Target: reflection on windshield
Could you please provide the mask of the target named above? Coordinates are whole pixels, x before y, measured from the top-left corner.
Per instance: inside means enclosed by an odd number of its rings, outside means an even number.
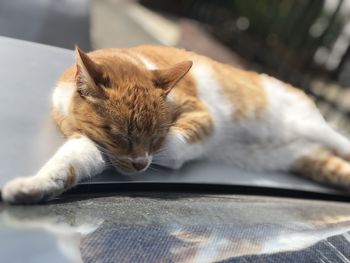
[[[92,201],[84,200],[59,204],[33,207],[4,207],[0,215],[0,239],[1,255],[12,259],[21,255],[17,251],[10,251],[14,248],[8,240],[3,240],[4,232],[9,239],[21,240],[26,246],[20,245],[21,251],[26,247],[33,251],[31,260],[35,261],[42,253],[60,258],[59,262],[112,262],[116,259],[120,262],[230,262],[234,259],[238,262],[270,261],[274,262],[291,261],[297,257],[304,259],[319,259],[331,261],[350,259],[350,251],[343,249],[349,246],[350,212],[345,209],[346,204],[326,202],[306,201],[257,197],[232,198],[227,196],[219,197],[172,197],[168,194],[169,199],[124,197],[111,197],[97,198]],[[35,252],[31,247],[38,246]]]

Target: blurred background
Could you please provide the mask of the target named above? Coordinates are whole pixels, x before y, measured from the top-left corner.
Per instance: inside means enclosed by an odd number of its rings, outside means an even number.
[[[141,44],[161,44],[182,47],[211,57],[219,61],[243,68],[267,73],[303,89],[314,98],[325,117],[344,132],[350,134],[350,49],[350,0],[257,0],[253,1],[241,0],[180,0],[176,1],[164,0],[13,0],[0,0],[0,35],[72,49],[76,43],[86,51],[106,47],[128,47]]]

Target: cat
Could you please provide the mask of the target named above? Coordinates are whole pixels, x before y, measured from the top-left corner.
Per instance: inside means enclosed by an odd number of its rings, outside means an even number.
[[[144,172],[152,163],[177,170],[185,163],[197,159],[205,159],[229,161],[239,168],[257,171],[280,171],[293,172],[326,184],[343,188],[350,188],[350,141],[328,125],[311,99],[300,90],[267,75],[243,70],[217,62],[204,56],[177,48],[160,46],[139,46],[125,49],[103,49],[87,53],[76,47],[76,63],[63,73],[54,90],[52,104],[53,117],[67,139],[65,143],[35,176],[16,178],[5,185],[2,192],[3,201],[11,203],[32,203],[52,199],[83,180],[100,173],[108,167],[114,167],[118,172],[127,174]]]

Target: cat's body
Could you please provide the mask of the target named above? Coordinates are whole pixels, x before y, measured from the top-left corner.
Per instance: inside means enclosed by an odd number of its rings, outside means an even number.
[[[241,168],[257,171],[293,171],[322,182],[341,187],[350,187],[350,165],[347,161],[350,156],[350,141],[335,131],[326,123],[314,104],[303,92],[271,77],[234,68],[193,53],[169,47],[151,46],[142,46],[134,48],[98,50],[87,55],[81,51],[77,52],[77,67],[71,67],[62,76],[58,83],[53,96],[53,116],[68,140],[48,163],[33,177],[15,179],[4,187],[2,196],[6,202],[33,202],[52,198],[85,178],[99,173],[111,164],[119,171],[126,173],[146,170],[151,163],[177,169],[190,160],[204,158],[230,162]]]

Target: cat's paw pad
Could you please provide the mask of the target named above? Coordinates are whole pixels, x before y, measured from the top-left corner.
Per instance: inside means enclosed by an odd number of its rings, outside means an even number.
[[[21,177],[13,180],[9,182],[3,187],[1,195],[4,202],[15,204],[24,204],[35,203],[43,200],[48,199],[46,186],[39,181],[33,178],[29,177]]]

